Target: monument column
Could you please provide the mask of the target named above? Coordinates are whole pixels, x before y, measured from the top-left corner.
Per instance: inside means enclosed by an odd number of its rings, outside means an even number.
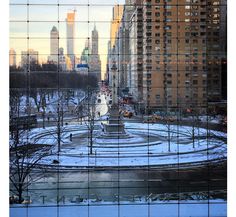
[[[105,125],[104,123],[104,132],[103,137],[116,138],[126,137],[128,136],[125,131],[123,122],[119,112],[118,95],[118,89],[117,91],[118,83],[117,78],[118,78],[117,74],[117,70],[116,63],[114,60],[111,68],[112,72],[112,104],[109,110],[110,115],[109,116],[108,121]]]
[[[116,72],[117,74],[117,69],[115,61],[113,61],[113,64],[111,68],[112,72],[112,105],[118,105],[117,89],[117,83],[118,85],[117,79]]]

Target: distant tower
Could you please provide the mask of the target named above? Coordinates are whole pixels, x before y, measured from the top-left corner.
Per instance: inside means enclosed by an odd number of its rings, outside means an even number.
[[[28,49],[27,51],[21,51],[21,66],[24,67],[29,64],[36,64],[36,65],[38,64],[38,60],[39,52],[32,49]]]
[[[85,47],[82,52],[80,60],[82,64],[89,64],[90,58],[89,59],[90,51],[89,47],[90,47],[89,45],[90,43],[88,38],[85,42]]]
[[[67,29],[67,54],[71,61],[72,67],[73,70],[75,66],[74,67],[75,58],[74,49],[75,33],[75,22],[76,10],[72,10],[74,11],[72,12],[67,13],[66,23]]]
[[[54,62],[54,63],[58,63],[59,46],[59,33],[56,27],[54,25],[50,33],[50,60]]]
[[[62,71],[66,71],[67,69],[66,62],[66,58],[64,54],[64,50],[61,46],[59,49],[59,64],[60,68]]]
[[[98,55],[98,31],[96,30],[96,26],[95,24],[94,29],[92,32],[92,49],[91,54],[94,55]]]
[[[94,25],[94,28],[92,32],[92,40],[91,45],[92,43],[91,50],[90,67],[90,72],[94,74],[97,78],[99,82],[101,79],[101,62],[100,57],[98,51],[98,45],[99,37],[98,32],[96,28],[96,25]]]
[[[16,54],[15,50],[11,48],[9,52],[9,65],[12,66],[16,66]]]

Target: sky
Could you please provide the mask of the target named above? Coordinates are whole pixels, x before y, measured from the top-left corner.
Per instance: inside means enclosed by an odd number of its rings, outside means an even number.
[[[66,55],[66,24],[65,20],[67,12],[76,9],[77,13],[76,15],[75,54],[79,58],[85,45],[86,38],[90,37],[95,24],[99,34],[99,52],[102,63],[102,74],[104,74],[106,70],[107,48],[107,44],[110,37],[110,24],[112,17],[112,7],[117,4],[124,4],[126,0],[28,0],[30,5],[27,7],[27,0],[10,0],[10,22],[9,26],[10,36],[10,48],[15,49],[17,57],[17,64],[20,60],[21,51],[26,50],[29,48],[38,51],[40,56],[41,61],[46,61],[50,53],[50,32],[53,26],[56,26],[59,31],[60,40],[59,41],[59,46],[64,48],[64,52]],[[60,7],[56,6],[59,1]],[[30,21],[28,25],[26,20]],[[26,40],[28,36],[30,40]]]

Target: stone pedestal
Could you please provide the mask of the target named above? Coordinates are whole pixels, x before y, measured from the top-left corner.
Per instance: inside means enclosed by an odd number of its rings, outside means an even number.
[[[119,107],[115,104],[113,105],[112,105],[109,111],[110,115],[108,119],[108,123],[106,124],[104,124],[104,135],[102,136],[111,137],[115,137],[113,138],[122,137],[126,137],[127,135],[124,128],[124,124],[120,116],[119,111]]]

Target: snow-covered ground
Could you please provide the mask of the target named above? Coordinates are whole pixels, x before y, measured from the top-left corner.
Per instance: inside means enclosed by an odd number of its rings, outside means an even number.
[[[102,134],[100,122],[106,119],[108,111],[107,100],[104,94],[99,93],[98,97],[101,101],[96,104],[96,127],[94,131],[93,142],[93,155],[89,154],[90,149],[89,145],[88,130],[86,124],[78,125],[68,125],[61,127],[61,151],[59,157],[59,166],[97,167],[116,166],[144,166],[149,165],[153,166],[162,165],[169,165],[187,163],[196,163],[225,158],[227,154],[226,142],[227,134],[222,132],[204,129],[205,128],[194,128],[187,126],[140,123],[132,123],[126,122],[125,127],[129,137],[125,138],[116,138],[110,139],[102,137]],[[30,132],[24,132],[23,141],[28,139],[33,144],[46,144],[52,146],[52,154],[44,159],[39,163],[52,165],[53,160],[58,159],[57,150],[57,127],[46,127],[45,129],[41,128],[32,129]],[[74,99],[73,104],[78,104],[83,97],[83,92],[78,92]],[[70,142],[70,134],[73,134],[73,140]],[[54,99],[57,100],[58,96],[53,95]]]
[[[202,115],[197,117],[199,121],[200,120],[202,122],[206,122],[211,123],[220,124],[222,120],[224,117],[220,115],[214,116],[206,115]],[[196,117],[194,118],[190,116],[191,117],[185,117],[181,119],[183,120],[187,120],[191,121],[196,120]]]
[[[102,101],[101,102],[96,104],[96,112],[100,112],[100,116],[104,116],[108,111],[108,108],[107,103],[105,97],[105,95],[100,93],[100,97],[98,98]]]
[[[169,129],[171,133],[168,133],[167,125],[159,124],[125,123],[126,130],[131,137],[122,139],[118,138],[108,139],[101,137],[101,131],[99,123],[94,131],[93,154],[89,156],[89,143],[86,125],[69,125],[62,128],[62,145],[59,160],[61,166],[77,166],[81,167],[94,166],[134,166],[157,165],[205,162],[204,161],[221,159],[227,156],[227,152],[226,141],[227,135],[222,132],[210,130],[210,131],[203,128],[198,128],[194,129],[194,141],[191,127],[171,125]],[[52,164],[53,159],[58,159],[57,151],[57,144],[56,127],[49,127],[45,129],[33,129],[28,137],[33,144],[47,144],[52,145],[52,155],[43,159],[40,163],[45,164]],[[71,142],[68,135],[73,134],[73,139]]]
[[[57,111],[58,103],[60,102],[61,106],[62,104],[64,108],[67,111],[69,107],[74,108],[85,98],[85,92],[79,89],[78,90],[74,90],[74,96],[70,96],[67,100],[65,93],[56,91],[49,93],[37,93],[36,97],[29,96],[28,98],[25,94],[19,98],[20,105],[19,106],[20,110],[20,114],[23,115],[28,114],[27,111],[26,106],[29,105],[32,114],[33,113],[38,113],[37,104],[40,108],[39,109],[40,112],[44,111],[42,109],[42,101],[44,97],[45,99],[45,112],[48,113],[56,113]]]
[[[149,205],[141,202],[136,204],[128,202],[121,203],[120,205],[108,203],[103,202],[94,204],[93,203],[88,206],[88,204],[69,204],[61,206],[49,205],[34,206],[24,207],[21,205],[12,207],[10,210],[10,216],[13,217],[59,217],[125,217],[227,217],[227,206],[226,202],[222,200],[218,200],[206,201],[200,200],[202,201],[186,201],[182,202],[176,201],[165,202],[161,202]]]

